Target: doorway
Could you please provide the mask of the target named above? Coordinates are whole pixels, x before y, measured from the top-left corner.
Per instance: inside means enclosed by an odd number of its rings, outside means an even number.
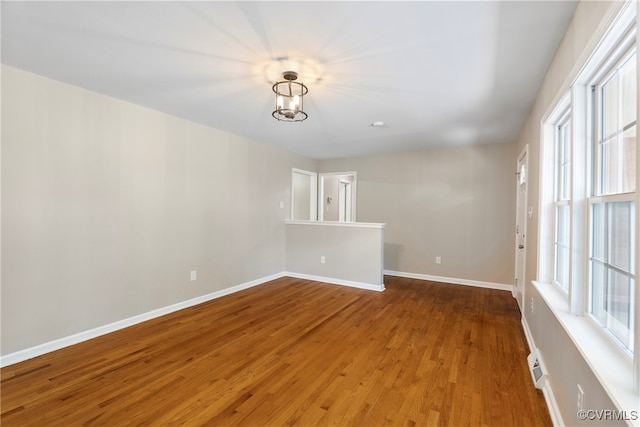
[[[338,172],[336,173],[319,173],[318,221],[329,221],[352,222],[356,222],[356,202],[357,172]]]
[[[342,222],[346,222],[351,220],[351,204],[352,196],[351,194],[352,182],[346,180],[340,179],[339,184],[339,214],[338,221]]]

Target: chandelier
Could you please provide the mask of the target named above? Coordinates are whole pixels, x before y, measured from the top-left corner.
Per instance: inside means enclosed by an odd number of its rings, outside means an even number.
[[[303,83],[295,81],[298,76],[296,72],[290,71],[285,71],[283,75],[284,80],[277,82],[273,85],[272,89],[275,94],[275,101],[276,105],[275,109],[272,113],[272,116],[279,121],[296,122],[304,121],[309,116],[304,111],[304,96],[308,93],[308,89]]]

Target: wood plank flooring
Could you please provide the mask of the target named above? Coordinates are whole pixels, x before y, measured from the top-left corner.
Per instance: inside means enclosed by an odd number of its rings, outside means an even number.
[[[1,374],[1,426],[119,426],[138,425],[285,426],[341,425],[376,426],[551,426],[551,422],[541,391],[534,389],[526,362],[527,348],[516,303],[508,292],[400,278],[385,277],[387,290],[382,293],[289,278],[283,278],[2,369]]]

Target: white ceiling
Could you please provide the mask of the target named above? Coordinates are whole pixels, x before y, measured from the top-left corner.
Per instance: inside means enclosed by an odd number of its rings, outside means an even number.
[[[327,158],[353,156],[426,147],[511,142],[517,138],[543,78],[574,11],[576,1],[526,1],[302,2],[2,2],[2,62],[22,69],[257,140],[264,141],[313,158]],[[278,122],[270,116],[275,104],[271,85],[291,68],[310,89],[304,104],[310,118],[302,123]],[[370,127],[373,121],[384,121],[384,127]]]

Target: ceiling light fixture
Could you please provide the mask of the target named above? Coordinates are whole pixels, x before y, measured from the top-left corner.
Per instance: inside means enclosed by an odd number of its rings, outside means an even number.
[[[304,110],[304,97],[308,92],[308,88],[302,83],[297,81],[298,73],[291,71],[287,71],[283,73],[284,81],[277,82],[273,85],[272,89],[275,94],[276,109],[272,112],[272,116],[279,121],[296,122],[301,122],[308,118],[307,114]]]

